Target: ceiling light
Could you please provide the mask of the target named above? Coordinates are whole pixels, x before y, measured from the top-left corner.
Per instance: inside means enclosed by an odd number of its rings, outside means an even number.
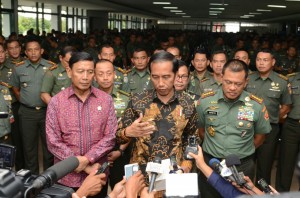
[[[213,13],[208,14],[212,16],[217,16],[219,14]]]
[[[153,4],[160,5],[168,5],[172,3],[168,2],[153,2]]]
[[[286,8],[286,6],[282,5],[267,5],[267,7],[280,8]]]
[[[178,7],[162,7],[165,9],[178,9]]]
[[[184,18],[190,18],[192,16],[181,16]]]
[[[185,15],[187,13],[182,13],[184,12],[180,13],[174,13],[180,15]]]
[[[211,3],[208,5],[221,6],[227,6],[229,4],[216,3]]]
[[[170,10],[170,12],[184,12],[181,10]]]
[[[243,16],[250,17],[254,17],[256,15],[245,15]]]
[[[215,10],[217,11],[212,10],[214,11],[209,11],[209,13],[222,13],[222,11],[219,11]]]
[[[271,12],[271,10],[262,9],[258,9],[255,11],[262,12]]]
[[[295,2],[299,2],[300,0],[287,0],[285,1]]]
[[[262,14],[263,13],[253,12],[249,12],[249,14],[256,15]]]
[[[248,18],[250,17],[244,16],[240,16],[240,18]]]
[[[225,10],[225,8],[210,8],[208,9],[215,10]]]

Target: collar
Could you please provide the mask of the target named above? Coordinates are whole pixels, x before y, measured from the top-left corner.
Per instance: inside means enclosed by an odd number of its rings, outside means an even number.
[[[119,89],[115,88],[113,88],[112,93],[110,95],[114,98],[118,97],[117,96],[117,92],[118,94]]]
[[[32,63],[29,59],[25,60],[27,64],[26,67],[33,66],[34,65],[41,66],[45,66],[47,63],[45,59],[41,58],[39,62],[36,64],[32,64]]]
[[[134,73],[138,73],[137,69],[134,67],[132,69],[133,74]],[[150,74],[150,72],[148,68],[145,70],[146,72],[144,73],[148,74],[146,73]],[[144,72],[145,71],[143,71],[143,72]]]
[[[73,96],[77,97],[76,93],[75,95],[73,84],[68,88],[68,98],[72,97]],[[87,98],[89,98],[91,96],[98,97],[98,93],[97,95],[96,91],[98,89],[92,86],[90,88],[90,92]]]
[[[275,79],[275,74],[276,74],[272,69],[269,75],[266,79],[270,79],[272,81],[276,80]],[[254,77],[255,80],[262,79],[260,76],[259,72],[257,71],[255,72],[251,75],[255,75],[255,79]]]
[[[11,67],[9,67],[8,63],[7,65],[7,60],[5,60],[5,62],[0,65],[0,68],[1,70],[5,67],[9,69],[11,69]]]
[[[237,100],[233,102],[235,103],[239,101],[243,102],[245,105],[245,103],[250,101],[250,99],[249,94],[245,91],[243,91]],[[216,92],[216,96],[218,101],[220,100],[227,101],[224,96],[223,91],[222,89],[218,89]]]
[[[57,65],[58,68],[56,69],[58,69],[60,73],[66,72],[66,70],[63,66],[61,62],[60,61]]]
[[[180,92],[176,91],[174,87],[174,94],[165,105],[169,104],[175,101],[175,100],[179,101],[179,98],[182,93],[183,93],[182,91]],[[149,92],[151,95],[152,100],[153,102],[158,101],[164,104],[158,97],[155,89],[151,90],[149,90]]]

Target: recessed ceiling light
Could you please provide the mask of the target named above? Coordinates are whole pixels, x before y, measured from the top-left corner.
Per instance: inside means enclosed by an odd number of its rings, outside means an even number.
[[[162,7],[165,9],[178,9],[178,7]]]
[[[285,1],[295,2],[299,2],[300,0],[287,0]]]
[[[184,18],[190,18],[192,16],[181,16]]]
[[[286,6],[282,5],[267,5],[267,7],[280,8],[286,8]]]
[[[250,17],[254,17],[256,15],[245,15],[243,16]]]
[[[219,14],[217,14],[211,13],[208,15],[215,16]]]
[[[262,14],[263,13],[253,12],[249,12],[249,14],[256,15]]]
[[[211,3],[208,5],[221,6],[227,6],[229,4],[216,3]]]
[[[255,11],[262,12],[271,12],[271,10],[262,9],[258,9]]]
[[[174,13],[180,15],[185,15],[187,13],[182,13],[184,12],[180,13]]]
[[[244,16],[240,16],[240,18],[248,18],[250,17]]]
[[[181,10],[170,10],[170,12],[184,12]]]
[[[225,8],[210,8],[208,9],[215,10],[225,10]]]
[[[172,3],[168,2],[153,2],[153,4],[160,5],[168,5]]]

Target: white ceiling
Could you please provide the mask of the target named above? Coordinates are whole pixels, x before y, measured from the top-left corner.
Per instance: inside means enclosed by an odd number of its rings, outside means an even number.
[[[154,5],[152,0],[80,0],[66,0],[62,1],[56,0],[39,0],[39,2],[44,2],[48,4],[52,3],[62,5],[85,8],[85,9],[100,10],[123,13],[143,15],[150,18],[169,19],[182,19],[182,15],[176,14],[167,9],[163,9],[164,6],[172,7],[176,7],[187,15],[191,16],[191,20],[195,19],[199,20],[204,19],[210,19],[215,20],[216,18],[222,20],[247,20],[259,22],[277,22],[289,20],[300,21],[300,2],[281,0],[160,0],[161,1],[170,2],[170,5]],[[215,16],[210,16],[208,11],[218,11],[210,8],[223,8],[225,9]],[[271,8],[266,6],[270,4],[275,5],[284,5],[288,8]],[[260,14],[256,14],[248,19],[242,19],[241,16],[250,14],[251,13],[262,13]],[[218,6],[210,5],[211,3],[229,4],[226,6]],[[29,1],[36,2],[36,0],[19,0],[20,3]],[[265,12],[257,11],[258,9],[272,10],[269,12]],[[159,0],[153,0],[158,2]]]

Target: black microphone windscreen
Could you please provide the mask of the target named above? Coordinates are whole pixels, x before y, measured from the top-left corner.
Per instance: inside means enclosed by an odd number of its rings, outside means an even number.
[[[241,162],[238,156],[234,154],[230,154],[232,155],[228,155],[226,158],[225,162],[227,167],[230,167],[234,165],[240,165],[241,163]]]
[[[48,170],[52,170],[56,174],[57,180],[58,180],[65,176],[76,169],[79,165],[79,161],[76,156],[71,156],[64,160],[57,163],[49,168]]]
[[[161,163],[161,159],[162,161],[161,157],[157,156],[155,157],[153,162],[156,163],[162,164]]]

